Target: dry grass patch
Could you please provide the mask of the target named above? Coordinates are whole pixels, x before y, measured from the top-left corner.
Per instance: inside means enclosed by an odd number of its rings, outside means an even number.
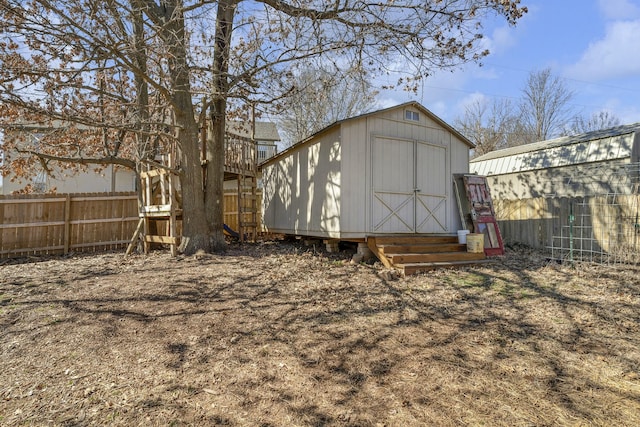
[[[172,258],[163,253],[125,258],[120,253],[6,264],[0,270],[0,425],[260,425],[264,426],[377,425],[640,425],[640,285],[637,268],[550,265],[536,252],[517,250],[490,266],[460,270],[443,270],[391,282],[380,278],[377,266],[349,264],[350,253],[329,255],[286,242],[232,247],[226,255]]]

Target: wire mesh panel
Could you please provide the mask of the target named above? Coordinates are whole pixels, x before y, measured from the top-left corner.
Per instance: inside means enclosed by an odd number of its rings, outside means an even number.
[[[590,178],[581,190],[581,194],[592,194],[587,196],[566,198],[554,218],[554,232],[549,247],[553,259],[564,261],[581,261],[610,264],[621,263],[637,264],[640,260],[640,197],[639,186],[640,166],[637,162],[617,168],[607,168],[603,165],[596,166],[587,174]]]

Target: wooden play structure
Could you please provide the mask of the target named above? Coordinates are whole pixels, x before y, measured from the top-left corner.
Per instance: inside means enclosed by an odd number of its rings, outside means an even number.
[[[144,252],[148,253],[154,245],[168,245],[173,256],[177,255],[177,251],[181,237],[182,214],[179,177],[177,170],[177,162],[178,154],[174,146],[170,151],[158,161],[147,160],[141,163],[140,180],[140,203],[139,222],[127,250],[127,254],[132,252],[138,239],[142,240]],[[237,181],[237,231],[225,226],[225,233],[237,238],[242,242],[246,240],[255,241],[258,232],[257,157],[256,142],[252,139],[227,132],[225,139],[225,158],[224,181]]]
[[[240,241],[248,240],[255,241],[257,236],[258,214],[257,178],[258,174],[257,161],[257,145],[255,140],[230,133],[227,133],[225,144],[225,163],[224,180],[237,182],[237,236]]]

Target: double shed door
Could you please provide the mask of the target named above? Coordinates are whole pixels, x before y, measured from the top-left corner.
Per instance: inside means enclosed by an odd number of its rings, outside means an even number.
[[[447,177],[449,176],[447,147],[419,141],[389,138],[376,136],[372,140],[372,194],[371,233],[444,233],[449,232],[447,209],[448,204]]]

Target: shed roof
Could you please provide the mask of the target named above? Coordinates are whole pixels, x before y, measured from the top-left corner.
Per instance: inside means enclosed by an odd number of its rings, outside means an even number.
[[[421,104],[415,101],[412,101],[387,108],[377,110],[337,121],[324,128],[303,140],[298,142],[272,157],[263,162],[261,166],[275,161],[290,152],[306,144],[317,136],[330,130],[346,122],[352,121],[379,114],[396,109],[403,109],[408,107],[412,107],[420,110],[421,111],[434,121],[453,134],[471,148],[475,147],[475,144],[443,120]]]
[[[626,158],[631,156],[635,135],[640,129],[640,122],[576,135],[557,138],[494,151],[470,160],[470,171],[483,175],[496,175],[577,164]]]

